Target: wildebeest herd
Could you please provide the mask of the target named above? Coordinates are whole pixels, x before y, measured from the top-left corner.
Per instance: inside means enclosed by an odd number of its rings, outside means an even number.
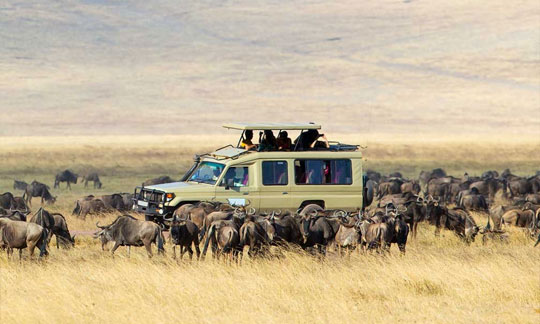
[[[121,214],[109,225],[96,224],[98,229],[93,238],[100,239],[103,251],[109,242],[114,242],[112,253],[120,246],[132,246],[145,246],[148,256],[152,256],[151,244],[156,244],[159,253],[164,252],[165,241],[163,232],[167,231],[176,259],[176,246],[180,247],[180,258],[187,251],[192,258],[195,249],[197,258],[205,256],[210,246],[214,257],[225,255],[237,261],[246,249],[250,257],[267,256],[271,246],[296,247],[324,255],[329,246],[340,253],[354,249],[369,250],[386,253],[394,243],[403,254],[410,234],[414,240],[419,222],[426,222],[434,227],[437,236],[441,229],[451,230],[466,243],[472,242],[478,234],[483,235],[483,242],[493,239],[508,240],[507,226],[521,227],[531,238],[536,238],[535,247],[540,241],[540,171],[530,177],[519,177],[506,170],[500,174],[496,171],[488,171],[476,178],[465,173],[462,178],[450,177],[440,168],[428,172],[422,171],[418,179],[406,179],[398,172],[385,176],[373,171],[366,171],[367,200],[376,199],[368,208],[350,212],[339,210],[326,210],[321,206],[314,204],[303,206],[297,211],[259,213],[253,208],[214,202],[204,202],[182,205],[160,225],[153,222],[140,220],[126,213],[131,210],[133,199],[132,194],[120,193],[99,196],[89,195],[77,200],[72,214],[83,219],[89,215],[94,217],[107,212],[117,212]],[[25,191],[23,197],[16,197],[8,192],[0,195],[0,247],[7,249],[8,257],[16,249],[28,248],[31,256],[36,246],[40,249],[40,256],[48,255],[47,247],[52,235],[56,235],[57,249],[61,246],[68,248],[75,245],[75,239],[70,233],[64,216],[41,208],[27,221],[32,197],[42,197],[42,203],[52,204],[57,199],[50,194],[48,185],[34,181],[30,185],[16,180],[13,188]],[[76,183],[78,176],[67,169],[55,177],[55,188],[61,182]],[[479,227],[471,215],[471,211],[487,214],[487,224]],[[97,174],[90,174],[82,181],[94,181],[94,188],[102,188]],[[146,182],[160,182],[166,177],[160,177]]]

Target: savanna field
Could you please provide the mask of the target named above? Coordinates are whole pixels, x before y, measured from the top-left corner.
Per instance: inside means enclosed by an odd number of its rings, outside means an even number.
[[[118,214],[80,219],[70,215],[76,199],[91,193],[99,195],[117,192],[129,192],[147,178],[165,175],[178,179],[189,166],[194,153],[206,152],[235,140],[230,136],[186,136],[84,137],[5,137],[0,144],[0,192],[13,191],[13,179],[29,182],[35,179],[52,186],[55,173],[66,168],[82,173],[92,170],[98,171],[104,186],[99,191],[76,184],[71,192],[63,185],[51,193],[59,198],[56,204],[45,209],[65,215],[71,232],[82,232],[76,238],[76,247],[70,250],[57,249],[54,237],[49,248],[50,254],[45,260],[30,259],[26,251],[20,263],[16,254],[10,261],[4,252],[0,252],[0,318],[2,323],[79,322],[129,323],[136,322],[200,322],[319,323],[397,322],[402,321],[438,323],[537,323],[540,318],[540,248],[520,230],[511,229],[508,244],[490,241],[484,246],[480,236],[469,247],[448,230],[436,239],[433,226],[421,224],[417,240],[409,238],[406,255],[401,257],[395,245],[388,256],[354,253],[343,257],[332,251],[323,259],[298,251],[272,251],[271,258],[252,260],[246,254],[240,266],[208,258],[204,261],[172,260],[171,244],[165,244],[166,254],[148,259],[143,248],[133,248],[129,259],[125,248],[121,247],[112,259],[109,252],[103,252],[98,241],[85,234],[96,229],[95,222],[110,223]],[[392,140],[367,141],[359,135],[331,135],[345,142],[367,145],[364,150],[366,167],[384,173],[399,170],[407,177],[416,177],[421,170],[442,167],[450,174],[460,176],[466,171],[473,176],[489,169],[502,170],[508,166],[516,175],[534,174],[540,164],[540,143],[534,140],[517,142],[495,139],[473,143],[448,139],[436,141],[414,140],[399,142]],[[487,220],[485,213],[473,213],[476,222],[483,227]],[[34,197],[32,211],[39,209],[39,199]]]
[[[47,258],[30,258],[26,250],[20,262],[16,251],[11,261],[0,249],[0,323],[387,323],[540,323],[540,247],[520,229],[510,228],[508,242],[482,241],[482,234],[469,246],[448,230],[435,238],[435,227],[421,222],[416,240],[409,237],[405,256],[393,245],[388,255],[355,252],[343,257],[331,248],[324,259],[298,250],[284,251],[273,248],[268,258],[250,259],[246,252],[240,265],[207,258],[203,261],[173,260],[171,243],[165,243],[166,254],[148,258],[144,248],[132,248],[129,259],[125,247],[120,247],[113,258],[92,235],[97,223],[110,224],[119,214],[112,213],[83,220],[71,215],[76,200],[84,196],[128,192],[148,179],[166,175],[178,180],[191,165],[193,156],[236,142],[239,134],[221,129],[221,124],[235,122],[318,122],[329,139],[363,146],[364,170],[371,169],[386,175],[397,170],[410,179],[417,178],[420,171],[441,168],[454,177],[479,176],[485,171],[510,169],[514,175],[529,176],[540,170],[540,9],[539,0],[369,1],[361,0],[311,1],[183,1],[179,0],[0,1],[0,194],[9,191],[20,197],[23,191],[13,189],[13,180],[42,182],[53,188],[55,174],[68,168],[80,174],[97,171],[104,185],[99,191],[78,183],[69,191],[64,183],[51,191],[57,202],[44,208],[64,215],[76,242],[74,249],[58,249],[53,237]],[[487,213],[470,213],[481,228],[487,224]],[[33,198],[32,213],[39,209],[39,198]],[[506,203],[497,195],[496,204]]]

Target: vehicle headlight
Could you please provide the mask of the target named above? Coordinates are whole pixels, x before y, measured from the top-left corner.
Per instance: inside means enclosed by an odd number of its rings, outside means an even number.
[[[175,194],[173,193],[167,193],[166,192],[165,197],[166,202],[170,202],[171,201],[175,198]]]

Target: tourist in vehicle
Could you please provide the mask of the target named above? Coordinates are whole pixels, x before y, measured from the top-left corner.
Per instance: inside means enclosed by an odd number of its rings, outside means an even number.
[[[247,150],[251,150],[256,148],[256,145],[252,143],[253,135],[253,131],[251,130],[246,130],[244,134],[244,138],[241,142],[240,147],[245,149]]]
[[[315,129],[311,129],[304,132],[302,132],[294,142],[297,151],[303,151],[313,149],[329,148],[329,144],[327,139],[325,135],[320,133]],[[322,138],[322,140],[318,139]]]
[[[273,151],[277,149],[277,142],[272,130],[264,130],[264,132],[260,141],[259,147],[258,150],[261,151]]]
[[[279,133],[276,141],[277,143],[278,150],[289,151],[291,148],[291,140],[288,136],[288,135],[287,131],[281,131]]]
[[[311,144],[310,147],[310,148],[315,149],[326,149],[330,148],[330,146],[325,134],[319,134],[318,139]]]

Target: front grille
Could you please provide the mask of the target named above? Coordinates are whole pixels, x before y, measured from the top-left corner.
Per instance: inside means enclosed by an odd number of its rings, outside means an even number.
[[[158,204],[163,202],[164,198],[164,193],[162,192],[157,191],[153,190],[142,189],[141,194],[140,192],[139,200],[142,200],[147,202],[152,203]]]

